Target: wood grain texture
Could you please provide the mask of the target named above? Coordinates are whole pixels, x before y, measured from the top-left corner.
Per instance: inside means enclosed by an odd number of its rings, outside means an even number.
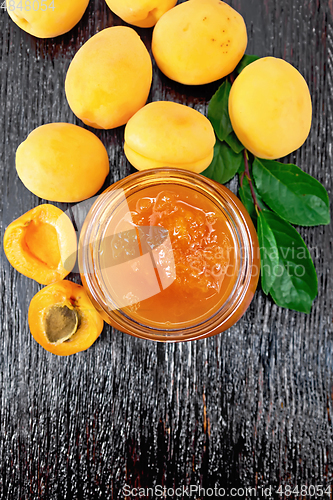
[[[215,337],[190,343],[160,344],[136,339],[107,327],[89,351],[66,358],[59,358],[43,350],[30,336],[27,321],[28,303],[41,286],[12,270],[1,249],[0,426],[0,498],[5,499],[106,499],[125,498],[121,490],[125,484],[135,487],[198,485],[206,487],[237,487],[295,485],[333,485],[333,435],[332,226],[300,229],[312,253],[319,278],[319,294],[309,316],[279,308],[259,290],[245,316],[228,331]],[[69,33],[51,40],[38,40],[20,30],[4,11],[0,10],[1,64],[0,113],[1,241],[7,224],[42,201],[27,191],[16,175],[14,163],[16,148],[34,127],[53,121],[65,121],[82,125],[69,110],[64,93],[65,74],[72,57],[81,45],[98,30],[123,22],[111,13],[103,0],[92,0],[81,22]],[[333,0],[235,0],[228,2],[245,17],[249,35],[248,54],[281,56],[296,66],[306,78],[312,95],[314,116],[310,137],[302,148],[289,158],[324,184],[332,200],[333,132]],[[207,103],[219,83],[196,88],[178,85],[164,77],[155,66],[150,100],[166,99],[185,103],[206,114]],[[123,155],[123,127],[114,131],[94,131],[107,147],[112,170],[105,186],[133,171]],[[137,29],[149,49],[152,30]],[[230,188],[236,192],[236,181],[231,181]]]

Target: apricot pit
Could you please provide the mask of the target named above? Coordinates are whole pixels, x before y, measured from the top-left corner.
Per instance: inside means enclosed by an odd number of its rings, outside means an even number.
[[[45,317],[45,334],[49,342],[55,345],[58,345],[72,337],[77,330],[79,321],[78,320],[78,315],[74,308],[64,304],[60,305],[51,306]]]

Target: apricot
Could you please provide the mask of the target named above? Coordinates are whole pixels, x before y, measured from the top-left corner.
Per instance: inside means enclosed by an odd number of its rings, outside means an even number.
[[[77,244],[76,235],[73,225],[67,215],[58,208],[49,204],[44,204],[36,207],[21,216],[10,224],[5,231],[3,244],[5,253],[10,263],[17,271],[41,284],[49,284],[62,279],[70,273],[75,265]]]
[[[199,85],[215,81],[227,75],[233,71],[245,52],[247,44],[247,35],[245,23],[241,15],[224,2],[217,0],[190,0],[175,7],[162,16],[154,28],[152,40],[152,49],[157,65],[164,74],[171,79],[186,85]]]
[[[199,112],[190,107],[169,101],[157,101],[146,105],[131,118],[125,128],[125,141],[124,150],[127,158],[133,166],[139,170],[162,167],[176,167],[200,173],[209,166],[212,160],[215,141],[215,136],[213,128],[209,120]]]
[[[43,348],[52,353],[57,355],[64,356],[70,355],[88,349],[98,337],[102,331],[104,322],[99,314],[92,304],[87,294],[82,286],[66,280],[63,280],[49,285],[38,292],[31,301],[28,313],[28,320],[31,333],[34,338]]]
[[[93,196],[102,186],[109,171],[109,162],[107,152],[103,144],[93,133],[78,126],[66,123],[51,123],[39,127],[32,131],[27,138],[18,148],[16,154],[16,167],[18,175],[25,186],[34,194],[49,201],[66,202],[78,202]]]
[[[14,22],[22,29],[30,34],[40,38],[49,38],[58,36],[71,30],[81,19],[88,5],[89,0],[24,0],[6,0],[7,12]]]
[[[69,105],[76,116],[89,126],[104,129],[110,129],[123,125],[146,103],[150,89],[152,78],[152,64],[148,51],[138,35],[131,27],[117,26],[102,30],[91,38],[81,47],[72,60],[67,73],[65,84],[65,91]]]
[[[136,26],[145,28],[154,26],[158,20],[165,12],[174,7],[178,0],[106,0],[106,2],[109,7],[115,14],[128,23]]]
[[[232,86],[229,98],[229,112],[232,125],[237,136],[246,149],[259,158],[268,159],[276,159],[287,155],[300,147],[305,141],[310,131],[312,115],[312,107],[309,89],[303,76],[290,64],[282,59],[271,57],[266,57],[257,60],[246,67],[236,79]]]

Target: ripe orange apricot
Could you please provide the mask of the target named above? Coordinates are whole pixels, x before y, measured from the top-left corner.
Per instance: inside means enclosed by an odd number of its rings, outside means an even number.
[[[52,353],[57,355],[64,356],[70,355],[88,349],[94,342],[103,330],[104,321],[92,304],[87,294],[82,286],[66,280],[63,280],[49,285],[38,292],[31,301],[28,313],[28,320],[31,333],[34,338],[43,348]]]
[[[81,19],[88,5],[89,0],[29,0],[22,0],[22,2],[10,0],[6,0],[6,5],[8,14],[19,27],[30,34],[40,38],[49,38],[58,36],[71,30]]]
[[[125,141],[124,150],[127,158],[133,166],[139,170],[169,166],[188,170],[199,173],[209,166],[213,158],[215,139],[214,131],[210,122],[204,115],[190,107],[170,101],[156,101],[146,105],[141,109],[130,119],[125,128]]]
[[[227,75],[233,71],[245,52],[247,44],[247,32],[243,17],[226,3],[219,0],[190,0],[178,5],[164,14],[156,24],[153,32],[152,43],[152,49],[154,57],[159,68],[168,78],[187,85],[200,85],[215,81]]]
[[[70,273],[74,266],[76,258],[77,243],[76,234],[72,223],[66,214],[56,207],[50,204],[42,204],[24,214],[9,225],[4,233],[4,251],[10,263],[17,271],[41,284],[46,285],[61,280]]]
[[[312,107],[311,98],[308,86],[302,75],[290,64],[282,59],[273,57],[266,57],[257,60],[246,67],[236,79],[231,88],[229,99],[229,113],[232,126],[238,138],[246,148],[254,155],[260,158],[273,160],[286,156],[300,147],[305,141],[310,131],[312,116]]]
[[[107,152],[102,142],[91,132],[78,126],[67,123],[50,123],[38,127],[29,134],[26,140],[19,145],[16,154],[16,167],[18,175],[25,186],[38,197],[51,201],[64,202],[77,202],[91,197],[101,188],[109,171],[109,162]]]
[[[159,18],[168,10],[175,6],[178,0],[106,0],[106,3],[113,12],[126,22],[136,26],[145,28],[154,26]]]
[[[69,67],[65,82],[65,92],[70,107],[76,116],[89,126],[104,129],[111,129],[125,124],[146,102],[150,89],[152,78],[152,64],[150,56],[139,36],[132,28],[121,26],[114,26],[103,30],[92,37],[81,47],[74,57]]]

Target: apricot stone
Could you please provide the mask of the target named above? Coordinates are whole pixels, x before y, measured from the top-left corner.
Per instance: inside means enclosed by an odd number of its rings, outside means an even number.
[[[233,71],[245,52],[247,44],[247,36],[246,27],[242,16],[227,4],[218,0],[190,0],[175,7],[163,15],[154,28],[152,42],[152,49],[157,65],[164,74],[173,80],[187,85],[196,85],[209,83],[224,77]]]
[[[31,0],[13,1],[7,0],[6,3],[8,14],[19,27],[30,34],[40,38],[49,38],[58,36],[71,30],[81,19],[88,5],[89,0],[41,0],[37,1]]]
[[[136,26],[145,28],[154,26],[158,20],[165,12],[174,7],[178,0],[106,0],[106,2],[109,7],[115,14],[128,23]]]
[[[63,123],[51,123],[39,127],[32,131],[27,138],[18,148],[16,154],[16,166],[17,172],[24,185],[34,194],[49,201],[66,202],[78,202],[93,196],[102,186],[109,171],[109,162],[107,152],[102,142],[91,132],[73,124]]]
[[[157,101],[146,105],[131,118],[125,128],[125,143],[124,148],[126,156],[132,165],[139,170],[163,167],[176,167],[197,172],[201,172],[210,165],[213,157],[213,150],[215,142],[215,136],[213,128],[209,120],[199,112],[190,107],[169,101]]]
[[[102,30],[91,38],[81,47],[72,60],[67,73],[65,84],[65,89],[68,102],[73,112],[86,124],[96,128],[109,129],[123,125],[146,103],[150,89],[152,78],[152,66],[151,59],[147,50],[137,33],[131,27],[117,26]]]
[[[42,204],[24,214],[10,224],[5,231],[3,246],[5,253],[11,265],[20,273],[35,280],[39,283],[46,285],[61,280],[69,274],[75,265],[77,245],[76,234],[72,223],[66,214],[56,207],[50,204]]]
[[[290,64],[282,59],[271,57],[265,57],[254,62],[247,66],[236,79],[232,86],[229,98],[229,112],[232,125],[235,132],[241,142],[251,153],[260,158],[267,159],[275,159],[286,156],[301,146],[305,141],[310,131],[312,115],[312,108],[310,92],[306,82],[302,75]]]

